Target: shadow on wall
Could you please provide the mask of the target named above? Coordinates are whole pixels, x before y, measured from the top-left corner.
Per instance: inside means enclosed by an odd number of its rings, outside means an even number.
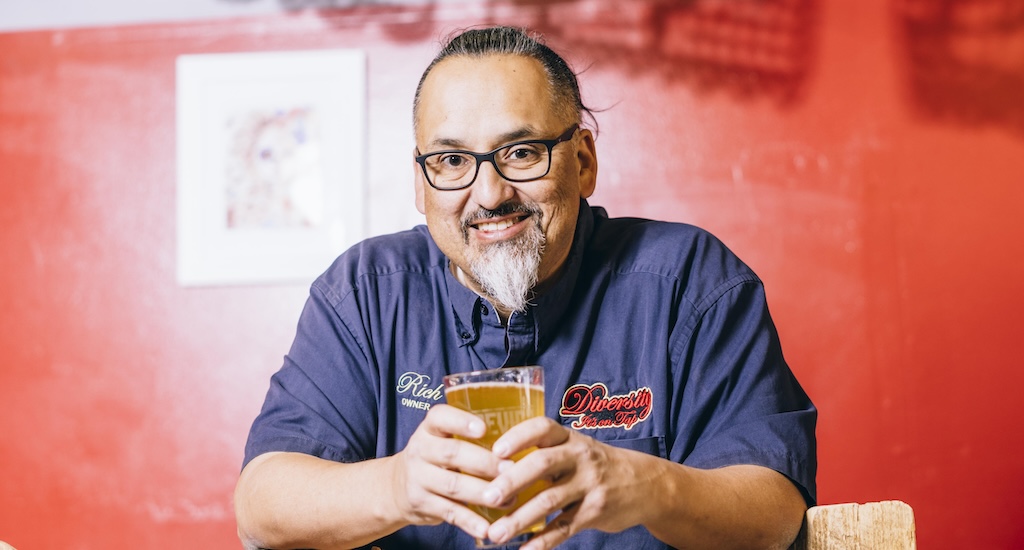
[[[563,50],[587,51],[589,56],[628,74],[654,73],[666,79],[686,81],[698,91],[732,93],[741,98],[768,98],[783,106],[794,104],[802,95],[815,60],[816,42],[814,35],[818,0],[629,0],[508,0],[480,2],[480,25],[513,20],[543,33],[548,40]],[[409,42],[435,37],[437,31],[434,16],[439,2],[407,0],[277,0],[286,11],[312,10],[342,26],[351,26],[350,19],[364,9],[381,21],[393,9],[396,17],[380,30],[396,41]],[[234,3],[248,0],[221,0]]]
[[[653,71],[670,80],[684,80],[699,92],[727,92],[742,98],[768,98],[783,106],[794,104],[801,98],[814,62],[817,43],[814,34],[818,0],[702,1],[644,0],[633,2],[519,2],[527,4],[541,4],[537,26],[562,43],[595,53],[594,57],[619,66],[626,74]]]
[[[927,118],[960,125],[1001,127],[1024,137],[1024,3],[1020,0],[896,0],[894,13],[909,82],[910,99],[914,111]]]
[[[589,52],[591,58],[616,67],[627,74],[654,73],[669,80],[683,80],[699,92],[727,92],[741,99],[769,98],[784,107],[796,104],[803,95],[815,64],[818,44],[815,32],[820,0],[507,0],[481,0],[481,25],[511,18],[539,31],[559,47]],[[928,119],[971,127],[996,126],[1024,136],[1024,6],[1023,0],[891,0],[898,51],[902,58],[910,109]],[[393,11],[395,16],[380,29],[396,42],[420,41],[437,35],[437,0],[277,0],[286,11],[314,11],[341,26],[351,26],[350,18],[365,9],[368,17],[385,18]],[[220,0],[226,2],[243,2],[251,0]]]

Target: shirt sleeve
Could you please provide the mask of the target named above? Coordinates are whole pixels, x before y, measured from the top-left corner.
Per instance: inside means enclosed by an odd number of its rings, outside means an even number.
[[[706,305],[697,303],[695,324],[690,336],[678,352],[679,360],[688,365],[689,374],[681,401],[682,421],[687,425],[682,432],[692,436],[674,443],[685,448],[673,449],[673,456],[684,456],[683,464],[706,469],[741,464],[753,464],[770,468],[784,474],[800,489],[809,505],[816,503],[816,451],[815,430],[817,411],[784,360],[777,332],[769,314],[762,284],[755,278],[746,278],[723,285],[719,293],[708,297]]]
[[[361,325],[351,317],[346,323],[342,299],[314,283],[298,323],[295,339],[281,369],[273,375],[263,407],[253,424],[246,445],[243,466],[260,454],[274,451],[299,452],[334,461],[353,462],[373,456],[377,429],[376,411],[377,381],[369,364],[365,338],[361,338],[350,328]]]

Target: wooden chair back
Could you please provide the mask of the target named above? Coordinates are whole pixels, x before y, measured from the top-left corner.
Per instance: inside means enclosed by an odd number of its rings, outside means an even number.
[[[852,503],[816,506],[808,509],[803,527],[790,550],[869,550],[874,549],[897,550],[916,550],[916,534],[913,510],[909,505],[901,501],[883,501],[863,504]]]

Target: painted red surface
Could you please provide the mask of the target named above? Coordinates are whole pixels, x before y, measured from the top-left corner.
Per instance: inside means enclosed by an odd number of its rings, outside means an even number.
[[[368,8],[238,21],[0,34],[0,487],[0,538],[22,548],[238,548],[230,500],[247,429],[289,343],[306,290],[305,285],[184,289],[175,282],[175,56],[190,53],[344,47],[364,48],[368,57],[368,183],[376,215],[388,215],[393,200],[411,201],[409,106],[416,80],[443,34],[459,26],[494,21],[534,25],[581,68],[586,100],[599,109],[600,184],[593,202],[606,205],[613,215],[641,215],[695,223],[716,232],[762,275],[790,363],[820,409],[820,502],[903,499],[915,507],[921,548],[1024,548],[1024,484],[1022,420],[1024,272],[1024,101],[1024,24],[1005,16],[1011,0],[819,2],[794,1],[725,3],[603,2],[527,2],[446,7]]]

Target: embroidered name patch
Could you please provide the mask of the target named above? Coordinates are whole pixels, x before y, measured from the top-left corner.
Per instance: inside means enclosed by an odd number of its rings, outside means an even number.
[[[598,429],[623,427],[628,431],[636,424],[645,420],[652,410],[653,394],[649,387],[644,387],[631,391],[625,395],[609,395],[608,389],[602,382],[589,385],[579,384],[570,387],[564,392],[559,414],[564,418],[576,418],[570,425],[575,429]]]
[[[434,402],[441,400],[444,396],[442,383],[434,387],[430,376],[414,372],[406,372],[399,377],[396,389],[397,394],[402,395],[401,404],[406,407],[424,410],[428,410]]]

